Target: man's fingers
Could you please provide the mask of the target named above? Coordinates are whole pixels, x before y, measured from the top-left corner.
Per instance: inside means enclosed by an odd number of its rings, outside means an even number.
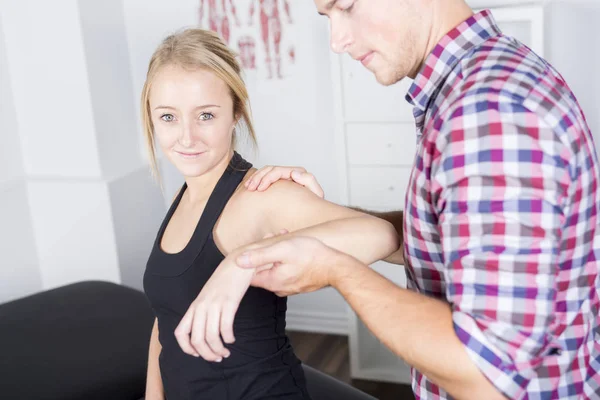
[[[263,239],[269,239],[276,236],[280,236],[288,233],[290,232],[286,229],[281,229],[278,234],[269,233],[264,236]],[[272,268],[274,264],[266,264],[256,268],[257,272],[263,271]]]
[[[252,184],[252,180],[260,170],[256,171],[245,181],[244,185],[247,189],[249,185],[251,182]]]
[[[251,282],[251,286],[262,288],[266,290],[273,291],[272,273],[272,269],[269,269],[255,274]]]
[[[256,172],[254,176],[248,181],[248,184],[247,189],[251,191],[255,190],[258,186],[265,175],[272,171],[274,167],[272,166],[268,166]]]
[[[270,173],[264,176],[260,184],[257,189],[259,191],[264,191],[269,187],[275,182],[279,180],[292,180],[291,174],[295,172],[301,173],[306,171],[305,169],[300,167],[275,167]]]
[[[289,257],[293,255],[293,251],[290,251],[292,246],[287,240],[283,240],[274,244],[260,248],[246,251],[236,258],[236,263],[241,267],[250,268],[254,268],[263,266],[277,262],[285,263]]]
[[[273,174],[263,177],[261,181],[256,190],[259,191],[264,191],[270,187],[273,183],[281,179],[284,179],[280,173],[277,174],[273,173]]]
[[[267,233],[263,238],[264,239],[268,239],[277,236],[284,235],[290,232],[286,229],[281,229],[278,233],[278,234],[271,233]]]
[[[274,264],[267,264],[269,265],[261,266],[256,268],[256,273],[257,273],[268,270],[272,268]]]
[[[302,173],[307,171],[302,167],[281,167],[267,166],[254,173],[251,178],[246,181],[245,185],[249,191],[258,190],[262,191],[265,190],[273,183],[281,179],[290,180],[292,179],[291,174],[295,171]]]
[[[270,185],[277,181],[282,179],[291,180],[306,187],[313,193],[322,198],[325,196],[322,188],[314,176],[306,171],[303,167],[283,167],[267,166],[255,172],[245,183],[246,188],[251,191],[257,190],[262,191],[266,190]]]
[[[293,171],[291,175],[293,181],[304,186],[316,195],[322,198],[324,197],[324,192],[314,176],[310,173],[306,172]]]

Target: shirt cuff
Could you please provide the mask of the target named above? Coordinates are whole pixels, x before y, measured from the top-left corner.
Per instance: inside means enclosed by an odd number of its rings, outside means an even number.
[[[489,340],[471,315],[456,310],[453,314],[454,329],[457,336],[464,345],[470,358],[478,368],[497,389],[510,399],[518,399],[524,394],[529,380],[522,376],[515,368],[512,361],[508,356],[495,346]]]

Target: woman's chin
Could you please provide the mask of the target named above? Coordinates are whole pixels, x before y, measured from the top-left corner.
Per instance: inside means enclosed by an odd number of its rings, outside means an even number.
[[[179,163],[175,166],[179,172],[186,178],[193,178],[198,177],[206,173],[207,168],[203,165],[195,165],[187,163],[188,164]]]

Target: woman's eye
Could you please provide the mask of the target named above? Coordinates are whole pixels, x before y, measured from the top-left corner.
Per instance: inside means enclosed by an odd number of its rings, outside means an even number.
[[[166,122],[172,122],[174,120],[174,116],[171,114],[165,114],[161,116],[160,119]]]
[[[205,121],[209,120],[213,118],[214,118],[213,114],[209,113],[202,113],[199,118],[201,119],[199,120]]]

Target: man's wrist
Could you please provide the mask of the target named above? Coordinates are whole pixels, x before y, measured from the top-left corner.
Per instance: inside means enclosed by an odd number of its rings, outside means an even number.
[[[343,252],[335,251],[330,262],[328,264],[328,281],[329,285],[337,289],[341,287],[347,279],[358,268],[368,267],[359,260]]]

